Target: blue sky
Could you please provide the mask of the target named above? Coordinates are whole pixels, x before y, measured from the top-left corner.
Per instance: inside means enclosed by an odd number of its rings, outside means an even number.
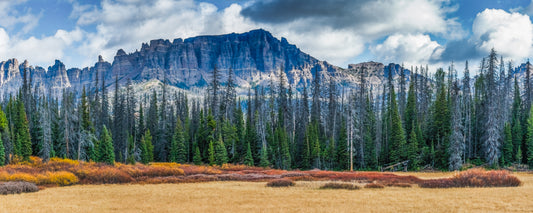
[[[451,61],[478,60],[493,47],[506,58],[518,62],[525,60],[533,53],[533,26],[530,16],[533,12],[530,0],[337,0],[333,1],[313,0],[165,0],[146,1],[142,0],[59,0],[55,1],[41,0],[30,0],[16,1],[0,0],[0,10],[5,12],[0,15],[0,61],[15,58],[28,61],[32,64],[47,67],[59,58],[69,67],[82,67],[94,65],[99,54],[111,62],[118,48],[130,53],[140,48],[142,44],[158,38],[171,39],[210,34],[240,33],[259,28],[266,29],[279,38],[284,37],[304,51],[319,59],[343,67],[350,63],[357,63],[371,60],[386,63],[392,62],[413,65],[447,66]]]

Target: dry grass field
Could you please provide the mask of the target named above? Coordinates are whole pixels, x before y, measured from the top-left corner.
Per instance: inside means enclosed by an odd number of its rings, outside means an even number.
[[[412,188],[387,187],[382,189],[336,190],[322,190],[318,188],[328,181],[298,181],[294,187],[286,188],[273,188],[265,187],[266,182],[215,182],[172,184],[149,184],[143,185],[135,184],[113,185],[78,185],[66,187],[47,188],[41,191],[34,193],[0,196],[0,212],[179,212],[183,211],[188,212],[529,212],[533,211],[533,174],[516,173],[524,185],[517,187],[428,189],[420,188],[414,184]],[[417,176],[424,179],[431,178],[450,177],[454,173],[402,173]]]

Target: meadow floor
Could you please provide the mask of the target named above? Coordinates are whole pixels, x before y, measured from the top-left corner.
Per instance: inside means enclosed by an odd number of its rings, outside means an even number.
[[[76,185],[72,186],[47,188],[35,193],[0,196],[0,212],[183,212],[340,212],[529,212],[533,211],[533,174],[521,173],[515,173],[524,184],[519,187],[481,188],[460,188],[434,189],[420,188],[414,184],[412,188],[387,187],[383,189],[337,190],[322,190],[317,188],[329,181],[298,181],[294,187],[286,188],[273,188],[265,187],[266,182],[215,182],[168,184],[156,184]],[[431,178],[450,177],[454,173],[395,173],[413,175],[423,178]]]

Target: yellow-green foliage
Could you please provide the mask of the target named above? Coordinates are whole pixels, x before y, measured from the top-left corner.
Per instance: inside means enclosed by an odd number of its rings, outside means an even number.
[[[22,172],[10,174],[6,172],[0,172],[0,182],[21,181],[29,182],[41,185],[51,184],[61,186],[65,186],[75,184],[79,181],[77,177],[72,173],[64,171],[58,172],[49,172],[42,174],[38,173],[34,174],[26,173]]]
[[[73,173],[64,171],[60,171],[62,172],[50,172],[46,174],[47,177],[47,181],[51,184],[55,184],[59,186],[66,186],[75,184],[79,182],[79,180]]]
[[[22,181],[34,183],[38,184],[39,180],[36,176],[28,173],[16,173],[10,174],[6,172],[2,172],[4,173],[0,173],[0,182],[18,181]]]

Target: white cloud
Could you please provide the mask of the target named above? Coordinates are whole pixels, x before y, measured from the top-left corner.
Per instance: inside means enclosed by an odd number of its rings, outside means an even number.
[[[132,52],[139,48],[143,42],[161,38],[165,39],[184,38],[207,34],[220,34],[236,32],[244,32],[256,28],[250,24],[246,24],[243,18],[240,14],[241,6],[234,4],[224,10],[220,10],[212,4],[206,3],[198,3],[192,0],[159,0],[155,1],[103,1],[100,9],[77,5],[81,12],[77,21],[81,25],[96,24],[96,32],[86,34],[88,39],[79,46],[78,51],[87,57],[82,66],[92,65],[96,55],[103,55],[105,59],[111,60],[118,49],[123,49],[127,52]]]
[[[62,59],[66,48],[73,43],[79,41],[83,38],[83,33],[79,28],[69,32],[62,30],[58,30],[55,35],[41,38],[32,37],[25,39],[21,39],[17,37],[10,37],[4,28],[0,28],[0,59],[16,58],[20,60],[29,60],[33,64],[43,66],[50,64],[56,59]]]
[[[499,9],[487,9],[477,15],[474,21],[472,28],[473,35],[472,39],[476,42],[477,48],[487,54],[493,47],[499,54],[501,54],[505,57],[515,58],[519,60],[525,58],[532,53],[533,37],[533,25],[530,20],[529,16],[514,12],[510,13]]]
[[[11,29],[18,27],[20,27],[23,34],[28,32],[37,26],[39,19],[42,14],[32,14],[31,10],[27,9],[24,11],[19,11],[13,8],[16,6],[22,4],[26,2],[26,0],[11,1],[7,0],[0,0],[0,11],[2,11],[0,14],[0,27]]]
[[[370,48],[372,53],[381,60],[388,62],[404,63],[411,65],[427,64],[432,59],[437,59],[440,55],[441,46],[436,42],[431,40],[431,39],[428,35],[418,34],[395,34],[390,36],[381,44],[376,45]]]
[[[443,35],[453,39],[462,38],[464,34],[460,25],[456,20],[446,18],[447,13],[455,9],[444,4],[445,0],[386,0],[370,1],[363,4],[361,10],[366,21],[355,24],[359,27],[341,28],[321,24],[312,19],[302,19],[287,23],[259,23],[243,16],[241,12],[243,5],[233,4],[226,8],[218,8],[212,4],[192,0],[114,1],[104,0],[99,7],[83,5],[73,2],[74,10],[70,16],[77,19],[78,26],[96,25],[96,32],[86,34],[87,39],[80,44],[76,51],[85,56],[83,66],[93,65],[96,55],[103,55],[106,60],[112,60],[117,50],[122,48],[127,52],[132,52],[139,48],[141,43],[160,38],[168,39],[179,38],[186,38],[200,35],[211,34],[240,33],[259,28],[263,28],[271,32],[274,36],[287,38],[290,43],[294,43],[305,52],[322,60],[326,60],[334,64],[343,66],[352,61],[355,57],[364,52],[365,48],[375,40],[394,33],[409,34],[431,33]],[[398,61],[401,59],[391,58],[391,61]]]

